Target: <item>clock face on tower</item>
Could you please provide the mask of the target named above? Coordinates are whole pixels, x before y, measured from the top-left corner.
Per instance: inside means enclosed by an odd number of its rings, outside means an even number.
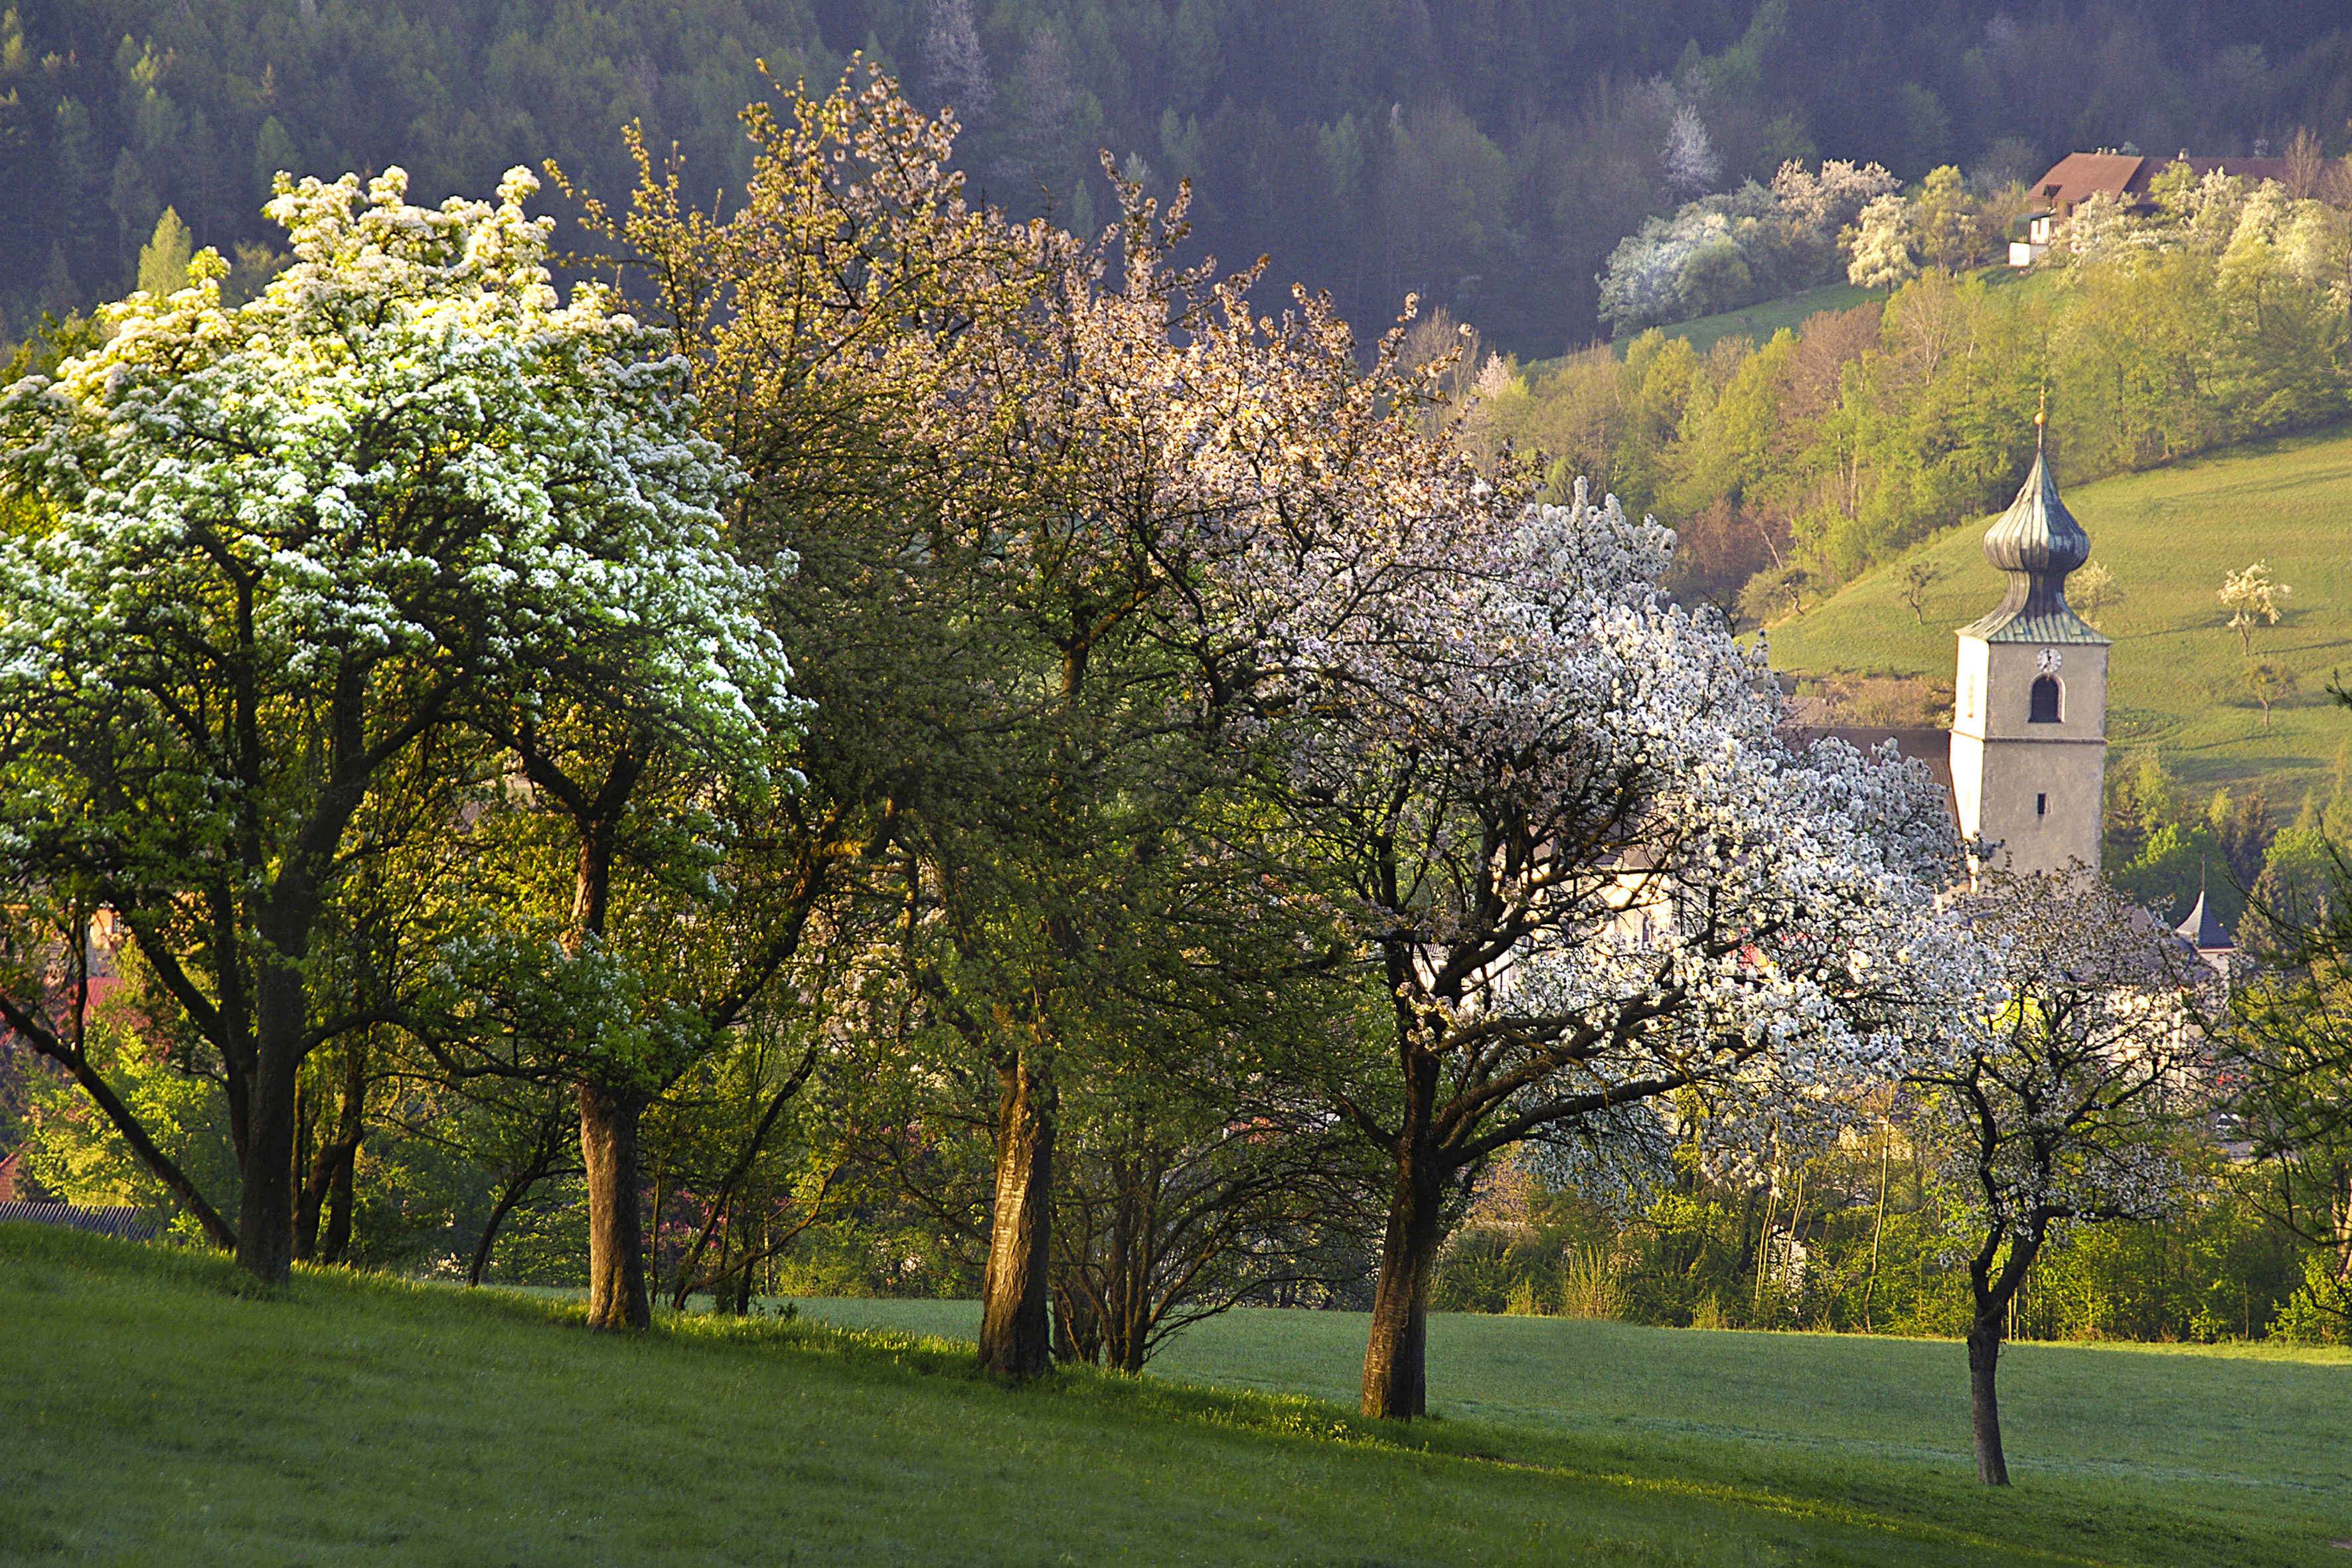
[[[2043,647],[2038,654],[2036,663],[2037,671],[2044,675],[2050,675],[2057,670],[2061,663],[2061,656],[2056,648]]]

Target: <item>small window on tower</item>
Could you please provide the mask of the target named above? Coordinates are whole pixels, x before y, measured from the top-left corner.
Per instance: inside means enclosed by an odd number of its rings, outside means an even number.
[[[2029,721],[2036,723],[2055,723],[2061,721],[2061,686],[2054,678],[2046,675],[2036,678],[2031,689]]]
[[[2047,794],[2037,794],[2036,800],[2036,814],[2038,817],[2046,816],[2047,810]]]

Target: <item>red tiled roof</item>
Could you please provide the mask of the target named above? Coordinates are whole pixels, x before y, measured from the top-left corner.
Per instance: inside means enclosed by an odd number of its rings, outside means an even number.
[[[2131,188],[2132,181],[2151,159],[2124,154],[2074,153],[2063,158],[2033,184],[2032,195],[2036,203],[2064,208],[2079,203],[2102,191],[2119,197]]]
[[[2252,181],[2287,179],[2287,159],[2193,156],[2176,158],[2100,153],[2074,153],[2062,159],[2030,188],[2033,202],[2064,210],[2102,191],[2120,199],[2145,195],[2152,181],[2174,162],[2186,163],[2200,177],[2215,169]]]

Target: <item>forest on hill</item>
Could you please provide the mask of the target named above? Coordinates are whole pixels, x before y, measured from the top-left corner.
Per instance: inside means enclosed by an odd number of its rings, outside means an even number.
[[[18,0],[0,26],[0,338],[19,338],[43,310],[85,309],[134,286],[139,252],[168,205],[204,243],[263,267],[276,233],[257,216],[270,176],[407,167],[419,199],[490,188],[505,167],[554,158],[591,189],[618,196],[633,183],[621,128],[640,121],[653,147],[679,146],[694,191],[740,190],[751,153],[733,117],[763,89],[754,61],[822,87],[857,49],[901,75],[918,103],[954,102],[966,127],[956,158],[991,200],[1087,228],[1110,214],[1096,156],[1105,149],[1156,193],[1195,182],[1194,245],[1236,263],[1270,252],[1275,280],[1329,289],[1359,331],[1384,324],[1412,290],[1527,358],[1559,353],[1601,331],[1597,276],[1619,241],[1693,195],[1769,181],[1786,160],[1876,161],[1907,182],[1950,164],[1987,187],[2031,176],[2066,150],[2105,144],[2243,154],[2308,128],[2339,139],[2352,110],[2352,33],[2316,7],[2223,5],[2215,0],[2023,5],[2016,0]]]

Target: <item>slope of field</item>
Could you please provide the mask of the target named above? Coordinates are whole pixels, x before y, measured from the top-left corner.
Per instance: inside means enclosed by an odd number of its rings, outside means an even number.
[[[1685,339],[1696,352],[1704,356],[1719,339],[1743,335],[1759,349],[1782,329],[1798,331],[1810,317],[1824,311],[1840,311],[1886,300],[1888,290],[1832,282],[1801,293],[1740,309],[1661,327],[1664,336]],[[1622,359],[1631,338],[1622,338],[1612,344]]]
[[[1608,1436],[1458,1418],[1396,1427],[1301,1398],[1077,1372],[1015,1391],[973,1375],[968,1346],[814,1325],[688,1318],[636,1336],[588,1336],[574,1308],[536,1298],[304,1271],[287,1290],[257,1293],[226,1261],[10,1225],[0,1228],[0,1428],[10,1435],[8,1485],[0,1488],[0,1560],[12,1563],[2332,1563],[2352,1514],[2299,1480],[2269,1489],[2259,1509],[2215,1507],[2201,1489],[2032,1474],[2000,1495],[1916,1460],[1749,1439]],[[1298,1329],[1317,1358],[1310,1314],[1251,1319],[1263,1374]],[[1754,1384],[1745,1400],[1769,1408],[1775,1391]]]
[[[2113,639],[2108,736],[2116,750],[2155,745],[2187,783],[2203,789],[2262,777],[2287,816],[2352,735],[2352,725],[2324,690],[2336,670],[2352,678],[2352,430],[2337,430],[2240,447],[2151,471],[2067,487],[2062,455],[2057,465],[2067,504],[2092,537],[2092,556],[2116,574],[2129,598],[2101,618]],[[1769,632],[1775,668],[1811,676],[1849,671],[1924,675],[1948,685],[1955,667],[1952,631],[1996,605],[2004,579],[1982,559],[1984,518],[1946,531],[1912,552],[1947,569],[1926,597],[1924,620],[1898,599],[1903,563],[1885,566]],[[2294,590],[2284,620],[2255,631],[2254,655],[2294,669],[2301,688],[2276,707],[2265,734],[2261,710],[2245,689],[2243,655],[2216,595],[2226,574],[2260,560]]]
[[[1853,1336],[1692,1331],[1544,1318],[1434,1314],[1429,1335],[1432,1408],[1441,1415],[1665,1449],[1696,1447],[1729,1456],[1759,1447],[1862,1460],[1902,1459],[1952,1477],[1971,1474],[1965,1347],[1956,1342]],[[2303,1507],[2352,1528],[2352,1352],[2279,1346],[2184,1347],[2023,1343],[2007,1347],[2000,1373],[2006,1447],[2013,1475],[2121,1487],[2153,1505],[2159,1496],[2252,1519],[2274,1506]],[[1150,1364],[1161,1375],[1343,1402],[1352,1399],[1369,1322],[1365,1314],[1241,1310],[1189,1329]],[[977,1304],[953,1301],[803,1300],[803,1312],[845,1325],[968,1338],[977,1332]]]

